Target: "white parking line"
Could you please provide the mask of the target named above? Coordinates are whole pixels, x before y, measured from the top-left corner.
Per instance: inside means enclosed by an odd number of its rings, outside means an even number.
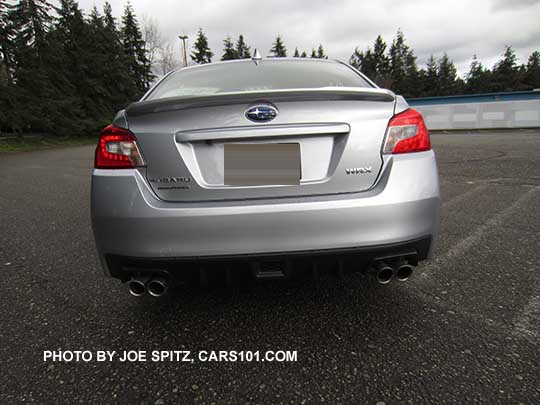
[[[447,201],[442,204],[442,208],[444,209],[448,209],[461,202],[465,200],[474,194],[483,191],[487,188],[487,184],[482,184],[462,194],[456,196],[448,201]]]
[[[540,191],[540,187],[533,187],[516,200],[513,204],[496,214],[483,224],[479,226],[468,236],[460,240],[443,255],[441,255],[433,259],[430,263],[423,267],[421,274],[423,278],[429,278],[429,272],[442,267],[444,263],[453,258],[461,255],[474,246],[487,233],[493,228],[500,225],[513,214],[521,209],[522,205]]]
[[[448,259],[458,256],[464,253],[474,245],[489,231],[493,228],[502,224],[506,219],[517,211],[519,211],[522,205],[540,191],[540,187],[534,187],[525,193],[512,204],[488,220],[482,225],[478,226],[473,233],[458,242],[446,253],[445,258]]]
[[[532,187],[509,206],[492,217],[466,237],[460,240],[445,253],[435,258],[422,268],[421,277],[417,280],[421,285],[423,281],[429,283],[436,280],[430,277],[430,273],[440,268],[444,268],[445,263],[456,257],[463,255],[476,244],[488,233],[494,228],[503,224],[512,215],[520,211],[525,203],[536,197],[540,191],[540,187]],[[537,288],[531,295],[527,303],[519,315],[516,322],[511,326],[505,323],[497,325],[502,329],[507,329],[509,334],[515,337],[523,338],[537,345],[540,338],[540,292]],[[463,194],[462,197],[466,194],[470,195],[479,191],[478,187]]]
[[[537,342],[540,337],[540,332],[539,328],[540,324],[540,296],[538,293],[532,295],[520,316],[514,326],[513,333],[514,336],[519,336],[527,338]]]

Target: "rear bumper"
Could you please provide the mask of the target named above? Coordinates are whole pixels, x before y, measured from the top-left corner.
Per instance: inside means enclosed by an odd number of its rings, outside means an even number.
[[[219,280],[229,282],[233,279],[252,277],[259,278],[290,278],[315,271],[319,273],[328,271],[345,273],[365,270],[373,261],[384,260],[391,263],[399,259],[406,259],[410,263],[414,265],[428,257],[431,247],[431,237],[426,237],[411,241],[385,245],[320,250],[279,252],[216,256],[152,258],[133,257],[105,254],[106,267],[110,275],[123,281],[128,281],[134,273],[145,273],[164,274],[178,282],[184,283],[192,281],[205,284],[205,279]],[[269,277],[262,274],[269,268],[274,271],[278,270],[282,274],[278,277]]]
[[[432,151],[393,156],[386,162],[376,186],[368,192],[320,197],[250,201],[199,203],[172,203],[159,200],[148,186],[143,173],[136,170],[95,170],[92,177],[92,220],[98,251],[106,273],[112,274],[106,257],[130,257],[153,259],[200,259],[224,256],[253,256],[347,249],[374,248],[407,243],[412,241],[434,237],[438,228],[439,188],[435,157]]]

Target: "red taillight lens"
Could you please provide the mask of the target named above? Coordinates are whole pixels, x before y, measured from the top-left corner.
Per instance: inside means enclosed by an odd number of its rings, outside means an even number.
[[[129,130],[109,125],[103,131],[100,137],[98,145],[96,149],[95,158],[95,168],[104,169],[111,169],[132,168],[145,165],[144,161],[136,143],[136,137]]]
[[[385,141],[383,149],[383,154],[394,154],[414,152],[425,151],[431,149],[430,137],[422,116],[419,112],[413,109],[409,109],[394,116],[390,121],[387,129]]]

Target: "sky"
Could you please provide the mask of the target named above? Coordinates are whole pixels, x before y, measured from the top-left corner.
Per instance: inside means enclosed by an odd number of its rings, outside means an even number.
[[[162,35],[173,44],[180,59],[178,34],[188,35],[190,47],[200,26],[208,36],[215,62],[221,57],[223,40],[228,34],[235,40],[241,33],[252,48],[258,48],[263,56],[268,55],[273,41],[278,34],[282,36],[291,57],[295,48],[308,53],[321,42],[330,58],[347,61],[356,47],[362,50],[371,45],[379,33],[390,44],[398,28],[403,31],[408,44],[414,49],[420,67],[424,67],[431,53],[439,59],[445,51],[454,62],[461,77],[468,72],[472,55],[476,54],[484,65],[491,68],[501,55],[506,45],[512,45],[521,63],[526,63],[529,53],[540,48],[540,0],[484,0],[464,1],[412,0],[402,1],[380,0],[365,1],[359,0],[268,0],[264,1],[240,0],[130,0],[139,21],[144,17],[155,19]],[[87,12],[95,5],[101,10],[104,2],[95,0],[80,0],[79,4]],[[117,17],[121,16],[126,0],[109,0]]]

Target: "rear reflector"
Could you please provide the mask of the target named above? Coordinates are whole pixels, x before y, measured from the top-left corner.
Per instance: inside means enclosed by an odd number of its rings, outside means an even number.
[[[102,169],[113,169],[132,168],[146,165],[141,155],[136,142],[136,137],[129,130],[109,125],[103,130],[98,143],[95,154],[95,168]]]
[[[414,152],[425,151],[431,149],[430,137],[422,116],[419,112],[413,109],[409,109],[394,116],[390,121],[387,129],[385,141],[383,149],[383,154],[394,154]]]

